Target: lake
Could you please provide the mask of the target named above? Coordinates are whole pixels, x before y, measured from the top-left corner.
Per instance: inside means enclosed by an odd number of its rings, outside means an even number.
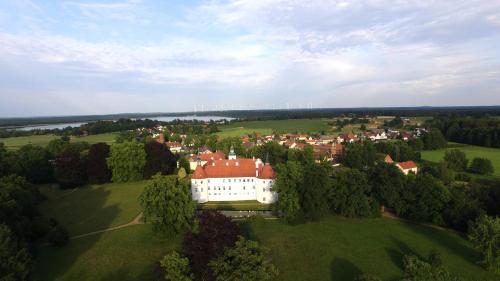
[[[196,119],[202,121],[208,121],[213,120],[215,121],[224,119],[231,120],[235,118],[216,116],[197,116],[191,115],[193,116],[158,116],[154,117],[136,118],[131,119],[148,119],[161,121],[168,122],[172,121],[176,119],[185,120],[192,120]],[[27,131],[37,129],[46,129],[50,130],[55,129],[62,129],[68,127],[78,127],[84,124],[94,122],[96,121],[91,121],[89,122],[83,122],[63,123],[55,124],[37,125],[33,125],[15,128],[12,129],[16,130]]]

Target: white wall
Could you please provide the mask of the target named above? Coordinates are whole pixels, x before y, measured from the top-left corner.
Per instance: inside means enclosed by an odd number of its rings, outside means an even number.
[[[256,200],[262,203],[273,203],[278,199],[276,192],[270,191],[275,180],[263,179],[259,179],[255,177],[240,177],[236,178],[220,178],[198,179],[191,179],[191,190],[193,199],[201,203],[209,201],[231,201],[252,200]]]

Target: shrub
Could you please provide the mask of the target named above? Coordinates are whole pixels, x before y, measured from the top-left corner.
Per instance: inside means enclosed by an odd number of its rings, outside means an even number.
[[[486,175],[493,174],[494,170],[491,160],[484,158],[477,157],[472,160],[472,162],[470,166],[470,171],[477,174]]]

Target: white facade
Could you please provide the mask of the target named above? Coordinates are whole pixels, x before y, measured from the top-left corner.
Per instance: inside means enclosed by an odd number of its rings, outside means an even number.
[[[217,178],[195,179],[191,179],[191,190],[193,199],[201,203],[212,201],[232,201],[255,200],[267,204],[277,202],[277,193],[271,190],[274,182],[274,179],[260,179],[256,177],[238,177],[236,178]]]

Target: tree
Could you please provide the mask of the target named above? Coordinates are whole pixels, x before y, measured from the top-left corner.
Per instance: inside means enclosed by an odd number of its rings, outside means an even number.
[[[467,231],[469,225],[473,222],[479,217],[484,214],[485,211],[482,209],[481,202],[470,193],[472,193],[467,186],[463,185],[464,186],[456,186],[450,189],[450,200],[447,206],[444,210],[444,219],[447,225],[453,228],[464,232]]]
[[[402,193],[405,192],[407,182],[407,178],[394,164],[380,163],[370,170],[369,179],[369,183],[372,188],[371,194],[382,204],[395,210],[396,214],[400,214],[405,207],[405,203],[402,198]]]
[[[444,160],[447,164],[448,168],[449,168],[457,172],[462,172],[466,170],[467,168],[468,160],[464,152],[458,149],[454,149],[450,150],[447,150],[445,153]]]
[[[239,226],[229,218],[216,211],[203,210],[197,217],[198,223],[197,232],[188,233],[183,240],[182,247],[183,254],[189,258],[193,272],[198,280],[213,280],[214,277],[208,263],[212,260],[222,255],[226,247],[232,247],[241,233]]]
[[[422,222],[430,222],[434,224],[443,225],[444,221],[442,214],[445,207],[450,198],[449,190],[438,180],[428,174],[420,173],[415,179],[411,179],[405,192],[402,193],[404,197],[405,204],[405,208],[403,211],[403,216],[412,220]]]
[[[329,210],[327,199],[327,192],[329,187],[329,183],[327,171],[323,165],[312,163],[303,167],[304,171],[304,178],[303,183],[299,190],[299,198],[303,215],[305,219],[312,220],[316,220],[328,214]]]
[[[353,280],[356,281],[380,281],[382,280],[377,277],[367,274],[362,274],[358,276]]]
[[[263,145],[257,147],[257,150],[254,156],[263,160],[268,160],[271,165],[275,165],[279,163],[284,163],[286,159],[287,153],[284,147],[278,143],[276,142],[268,142]]]
[[[176,176],[167,176],[155,175],[140,196],[140,202],[144,212],[143,215],[144,220],[152,222],[155,230],[164,232],[170,234],[177,234],[185,230],[191,229],[193,221],[196,205],[194,201],[192,200],[188,180],[181,180]]]
[[[10,165],[7,159],[8,157],[7,151],[5,148],[4,144],[0,142],[0,177],[2,177],[6,175],[10,172]]]
[[[187,174],[188,172],[189,174],[190,170],[191,170],[189,161],[184,157],[181,157],[179,160],[179,169],[183,167]]]
[[[442,133],[437,129],[433,129],[427,133],[423,136],[424,148],[427,150],[434,150],[442,148],[446,148],[447,142]]]
[[[168,147],[155,141],[151,141],[145,145],[146,159],[146,163],[144,169],[144,178],[148,179],[159,172],[163,175],[173,174],[176,168],[177,164],[175,155],[172,153]]]
[[[0,279],[5,281],[16,280],[24,281],[25,280],[29,280],[29,276],[31,269],[31,256],[27,249],[21,244],[23,244],[9,228],[9,227],[0,223]]]
[[[470,167],[470,171],[477,174],[486,175],[493,174],[494,170],[491,160],[484,158],[477,157],[472,160]]]
[[[143,171],[146,161],[146,154],[144,150],[144,144],[136,142],[125,142],[123,143],[116,143],[111,146],[110,155],[107,159],[107,163],[112,172],[112,181],[115,182],[137,181],[143,178]]]
[[[17,151],[15,159],[14,168],[16,174],[24,177],[33,183],[47,183],[53,181],[53,170],[52,166],[49,161],[50,159],[50,153],[42,147],[36,146],[30,144],[22,147]]]
[[[111,171],[108,167],[106,160],[109,156],[110,152],[110,148],[108,144],[104,143],[97,143],[90,146],[88,155],[87,168],[88,182],[95,184],[102,184],[110,181],[111,177]]]
[[[405,255],[403,259],[405,278],[401,281],[420,281],[424,280],[443,281],[459,281],[459,279],[451,274],[438,262],[436,262],[435,258],[434,260],[432,254],[428,260],[423,260],[413,255]]]
[[[332,178],[332,185],[330,189],[328,197],[332,211],[347,217],[368,217],[377,215],[380,212],[379,209],[378,203],[372,199],[369,195],[371,191],[371,186],[369,185],[365,174],[355,169],[345,169],[334,174]]]
[[[299,191],[303,183],[303,175],[302,168],[299,163],[293,161],[289,161],[285,164],[279,164],[275,167],[277,176],[273,188],[278,194],[279,200],[274,205],[275,209],[289,222],[293,222],[297,220],[301,211],[299,196]]]
[[[267,250],[263,248],[255,241],[247,240],[240,236],[234,247],[225,249],[224,255],[215,260],[210,262],[210,266],[214,273],[216,281],[267,281],[274,280],[278,275],[278,269],[272,264],[270,260],[266,258]]]
[[[183,257],[177,252],[173,251],[173,252],[164,256],[160,262],[160,266],[162,267],[165,272],[164,278],[168,281],[189,281],[193,280],[193,276],[190,270],[189,265],[189,261],[187,258]]]
[[[60,138],[52,140],[47,144],[46,150],[51,154],[51,155],[55,157],[56,156],[63,152],[64,149],[70,144],[69,139],[65,138]]]
[[[469,239],[473,242],[476,249],[480,251],[483,255],[483,262],[488,269],[496,273],[500,273],[500,218],[496,217],[496,218],[488,216],[482,216],[478,218],[472,226],[469,233]]]
[[[357,169],[362,170],[372,166],[375,164],[377,157],[375,148],[371,142],[367,142],[361,143],[348,144],[345,151],[342,161],[343,164],[348,167]]]
[[[86,165],[86,160],[81,158],[81,154],[78,150],[71,149],[68,145],[63,151],[59,153],[55,160],[55,165],[54,172],[55,178],[61,188],[72,188],[77,187],[83,185],[87,182]]]

